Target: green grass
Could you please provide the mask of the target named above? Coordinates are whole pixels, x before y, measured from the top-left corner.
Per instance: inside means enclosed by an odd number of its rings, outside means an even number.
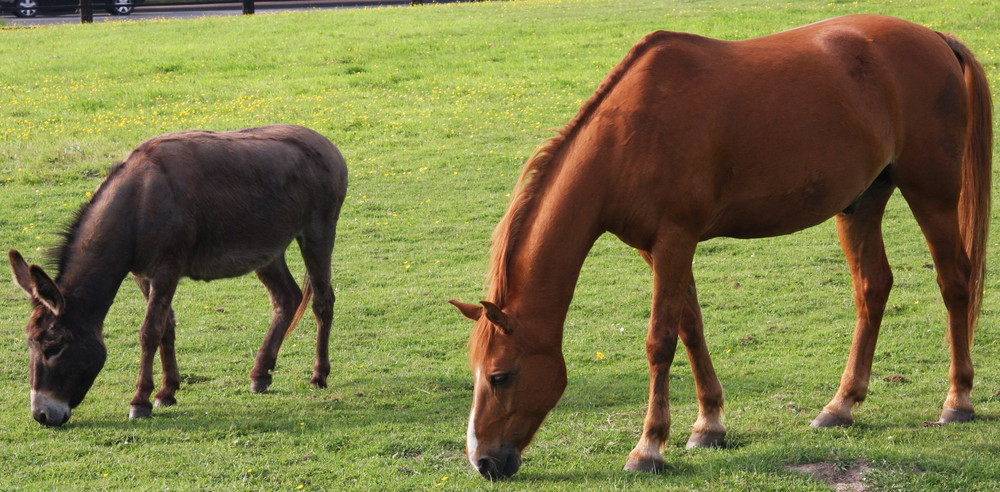
[[[710,350],[727,394],[728,449],[687,451],[682,448],[697,410],[688,362],[679,354],[672,377],[673,431],[665,456],[672,469],[658,476],[619,471],[641,428],[647,389],[644,332],[649,310],[650,274],[635,253],[611,237],[601,238],[584,267],[565,330],[570,387],[526,453],[523,470],[512,480],[489,485],[469,468],[463,453],[465,421],[471,399],[465,344],[471,326],[445,300],[475,301],[481,295],[491,231],[503,212],[523,161],[538,143],[569,118],[635,41],[653,29],[687,31],[730,40],[758,36],[844,13],[871,12],[897,15],[959,36],[978,54],[998,92],[1000,20],[991,2],[979,0],[900,0],[887,2],[723,0],[541,0],[52,27],[0,31],[0,58],[6,67],[0,83],[0,232],[3,248],[17,248],[36,263],[107,169],[145,139],[167,131],[195,128],[222,130],[280,122],[307,125],[330,137],[346,155],[352,179],[339,230],[334,279],[338,301],[332,347],[331,389],[309,390],[313,346],[312,326],[302,324],[285,344],[270,394],[249,395],[247,375],[270,312],[265,291],[252,276],[206,284],[185,280],[176,297],[179,361],[184,381],[178,404],[140,422],[125,419],[137,370],[141,295],[126,282],[104,326],[110,359],[93,389],[65,428],[43,429],[29,417],[24,323],[29,305],[12,282],[0,282],[0,489],[146,489],[339,490],[476,489],[503,490],[823,489],[821,484],[783,467],[821,460],[843,465],[864,458],[873,469],[867,484],[873,490],[990,490],[1000,479],[995,459],[1000,451],[1000,341],[996,311],[999,276],[993,260],[973,358],[977,364],[976,421],[966,425],[924,428],[920,423],[936,418],[946,389],[948,356],[943,331],[944,311],[924,242],[899,196],[890,203],[885,229],[896,280],[876,357],[870,395],[850,429],[813,430],[807,424],[833,394],[847,353],[854,318],[849,279],[831,222],[791,236],[760,241],[714,240],[702,245],[695,264]],[[995,227],[991,247],[999,254],[1000,230]],[[902,374],[907,383],[883,382],[891,374]],[[301,275],[301,260],[292,252],[293,270]]]

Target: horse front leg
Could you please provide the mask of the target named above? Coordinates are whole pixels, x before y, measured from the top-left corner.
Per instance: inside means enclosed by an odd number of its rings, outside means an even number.
[[[150,397],[154,387],[153,378],[153,360],[157,349],[161,346],[168,323],[172,320],[171,304],[178,280],[178,276],[163,275],[163,278],[152,279],[144,291],[147,295],[147,308],[146,315],[140,330],[140,344],[141,350],[139,375],[136,385],[136,392],[130,404],[129,418],[145,418],[150,416],[152,412]],[[170,346],[173,343],[171,335]]]
[[[690,266],[696,243],[692,241],[685,244],[676,244],[660,249],[661,253],[641,253],[654,272],[654,290],[652,311],[646,345],[650,376],[650,390],[647,411],[640,440],[630,454],[625,470],[657,472],[663,468],[662,450],[668,438],[671,420],[669,405],[669,373],[676,349],[678,334],[686,344],[694,373],[699,403],[699,416],[688,444],[689,447],[715,445],[722,441],[726,431],[720,420],[722,405],[722,390],[713,370],[703,338],[700,312]]]
[[[693,374],[699,406],[698,416],[692,428],[692,432],[686,445],[688,449],[702,447],[717,447],[723,444],[727,428],[721,423],[724,399],[723,389],[714,369],[704,336],[703,323],[693,281],[689,286],[690,294],[685,312],[686,319],[682,320],[680,335],[685,346]]]

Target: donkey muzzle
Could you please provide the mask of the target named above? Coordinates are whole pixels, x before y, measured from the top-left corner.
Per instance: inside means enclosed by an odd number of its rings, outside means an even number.
[[[47,392],[31,390],[31,409],[33,418],[42,425],[53,427],[63,425],[70,419],[71,413],[70,407],[67,403],[51,397]]]

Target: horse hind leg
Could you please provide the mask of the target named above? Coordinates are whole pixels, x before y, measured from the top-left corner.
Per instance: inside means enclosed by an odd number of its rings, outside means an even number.
[[[972,273],[972,265],[961,237],[958,218],[958,186],[949,187],[947,177],[937,177],[905,187],[899,185],[925,237],[937,271],[937,280],[947,311],[947,323],[951,354],[951,364],[949,372],[949,388],[939,423],[964,422],[971,420],[974,412],[971,400],[974,373],[970,353],[974,320],[970,313],[970,305],[974,296],[969,280]],[[948,169],[946,165],[935,169]]]
[[[265,286],[269,293],[273,309],[271,322],[262,344],[256,356],[255,362],[250,374],[251,384],[251,391],[255,393],[262,393],[266,391],[272,382],[271,372],[275,367],[277,356],[291,321],[302,298],[301,292],[290,272],[282,255],[269,264],[259,269],[255,272],[259,279]]]
[[[852,278],[854,297],[857,313],[856,325],[849,356],[836,394],[823,410],[810,424],[814,427],[830,427],[851,425],[853,421],[852,409],[866,398],[875,347],[885,307],[893,282],[891,270],[886,257],[881,228],[881,224],[886,204],[894,189],[888,179],[880,178],[856,201],[851,212],[838,215],[836,221],[841,247],[848,262]]]

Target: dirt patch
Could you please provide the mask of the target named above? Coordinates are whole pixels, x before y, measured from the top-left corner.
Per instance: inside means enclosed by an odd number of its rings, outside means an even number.
[[[899,383],[907,383],[910,381],[903,376],[899,374],[894,374],[883,378],[882,380],[886,382]]]
[[[786,467],[789,471],[808,474],[831,487],[838,492],[864,492],[868,490],[864,482],[864,474],[870,470],[865,459],[851,462],[820,462]]]

